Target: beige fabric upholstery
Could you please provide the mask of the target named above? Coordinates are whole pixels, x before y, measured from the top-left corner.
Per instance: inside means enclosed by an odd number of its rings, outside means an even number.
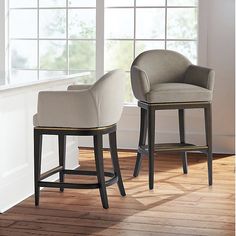
[[[123,107],[124,95],[124,83],[125,73],[120,70],[115,70],[106,74],[92,85],[88,86],[74,85],[68,87],[69,91],[43,91],[39,93],[38,100],[38,112],[34,118],[34,126],[53,127],[87,128],[108,126],[117,123],[120,119]]]
[[[68,86],[68,90],[81,90],[88,89],[93,85],[89,84],[81,84],[77,85],[72,85]]]
[[[150,92],[146,94],[146,101],[149,103],[157,103],[178,102],[185,102],[204,101],[208,101],[212,100],[212,94],[210,90],[197,86],[189,84],[181,83],[158,83],[153,85],[151,90]]]
[[[193,65],[190,65],[185,74],[184,81],[186,83],[192,84],[195,85],[208,89],[212,91],[214,86],[214,82],[215,72],[212,70],[211,69]]]
[[[212,96],[214,84],[214,71],[210,69],[193,65],[189,60],[179,53],[168,50],[151,50],[142,53],[135,59],[131,67],[131,82],[134,95],[138,100],[144,101],[150,103],[186,102],[208,101],[212,101]]]

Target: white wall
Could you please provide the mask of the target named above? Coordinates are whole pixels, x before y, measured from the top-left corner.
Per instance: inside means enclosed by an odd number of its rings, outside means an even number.
[[[211,10],[208,15],[208,40],[207,61],[209,66],[215,69],[216,73],[216,82],[214,95],[213,112],[214,116],[213,118],[214,140],[218,141],[215,150],[221,152],[234,152],[234,133],[235,111],[234,97],[235,81],[235,0],[210,0],[210,6]]]
[[[208,66],[214,69],[216,73],[216,79],[213,106],[213,151],[216,153],[234,153],[234,86],[235,72],[234,74],[235,62],[234,57],[235,47],[234,43],[235,23],[234,17],[235,11],[235,0],[200,0],[200,31],[200,43],[199,48],[200,64],[204,66]],[[123,115],[119,124],[118,137],[118,146],[124,148],[137,149],[139,133],[139,109],[136,107],[125,107]],[[156,116],[156,122],[157,126],[156,135],[158,142],[170,142],[178,141],[178,120],[176,111],[159,111]],[[187,141],[197,144],[205,144],[203,111],[199,110],[189,110],[186,117],[187,137]],[[86,138],[80,139],[80,146],[88,146],[92,144],[91,139]]]
[[[33,116],[36,112],[37,106],[37,100],[38,92],[44,90],[65,90],[68,84],[71,84],[73,80],[66,81],[52,82],[4,91],[0,91],[0,194],[0,212],[3,212],[29,196],[33,194],[33,146],[33,125],[32,120]],[[43,149],[42,170],[43,172],[58,165],[58,156],[57,137],[47,137],[43,138]],[[78,165],[78,142],[76,137],[67,137],[67,160],[66,164],[68,168],[76,168]],[[54,180],[57,176],[53,176]]]

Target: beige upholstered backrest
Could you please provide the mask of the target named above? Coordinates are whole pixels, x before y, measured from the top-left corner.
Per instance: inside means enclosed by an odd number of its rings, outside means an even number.
[[[96,81],[90,89],[89,89],[94,99],[97,111],[98,121],[99,126],[111,125],[117,123],[120,119],[123,110],[124,98],[124,88],[125,73],[121,70],[113,70],[104,75],[103,77]]]
[[[131,76],[132,84],[136,84],[135,77],[132,73],[132,67],[136,66],[145,72],[148,78],[150,85],[158,83],[179,82],[184,82],[184,75],[187,69],[191,63],[187,58],[180,54],[176,52],[168,50],[150,50],[142,53],[135,59],[132,65],[131,70]]]
[[[123,108],[124,96],[124,84],[125,72],[117,69],[106,74],[93,84],[91,85],[73,85],[69,87],[69,91],[43,91],[39,93],[38,102],[38,112],[34,117],[34,126],[55,127],[89,128],[109,126],[117,123],[121,116]]]

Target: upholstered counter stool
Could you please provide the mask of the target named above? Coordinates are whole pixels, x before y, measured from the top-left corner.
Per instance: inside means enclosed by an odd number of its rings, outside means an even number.
[[[104,208],[109,208],[106,187],[111,185],[117,183],[122,196],[126,195],[121,176],[117,152],[116,135],[116,124],[120,119],[123,107],[124,87],[124,81],[125,73],[120,70],[115,70],[106,74],[92,85],[78,85],[70,86],[67,91],[44,91],[39,93],[38,100],[38,111],[34,118],[34,147],[35,201],[35,205],[39,205],[40,187],[47,187],[60,188],[61,192],[65,188],[82,189],[99,188],[102,204]],[[95,157],[96,171],[76,170],[69,170],[65,169],[66,143],[66,135],[75,136],[93,136]],[[45,173],[41,174],[41,161],[42,141],[43,135],[57,135],[59,145],[59,166]],[[114,172],[104,172],[103,157],[103,134],[109,134],[110,149]],[[64,176],[67,175],[93,175],[97,176],[98,183],[68,183],[64,181]],[[49,182],[43,180],[56,173],[59,173],[59,182]],[[110,178],[105,181],[105,176]]]
[[[149,163],[149,188],[153,190],[154,180],[154,152],[173,151],[181,153],[184,173],[187,174],[187,151],[200,151],[206,153],[208,157],[208,179],[209,185],[212,185],[212,112],[211,108],[214,80],[214,71],[210,69],[192,65],[190,61],[182,55],[176,52],[168,50],[151,50],[142,53],[135,59],[131,67],[131,81],[133,92],[138,101],[138,105],[141,109],[140,130],[139,144],[136,163],[133,176],[138,176],[140,169],[143,155],[148,155]],[[180,143],[155,144],[155,110],[167,110],[170,109],[178,109],[179,121]],[[196,109],[203,108],[205,116],[206,145],[198,146],[185,142],[184,109]],[[146,140],[148,130],[148,141],[146,146]]]

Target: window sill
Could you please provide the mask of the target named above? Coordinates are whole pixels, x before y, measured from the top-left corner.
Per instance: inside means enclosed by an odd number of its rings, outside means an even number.
[[[0,85],[0,92],[17,89],[25,88],[34,86],[38,86],[48,84],[48,85],[57,83],[61,83],[77,79],[79,77],[81,77],[89,75],[91,73],[85,72],[81,72],[83,73],[78,73],[69,75],[65,75],[53,78],[53,77],[49,79],[35,81],[27,83],[15,84],[10,84]]]

